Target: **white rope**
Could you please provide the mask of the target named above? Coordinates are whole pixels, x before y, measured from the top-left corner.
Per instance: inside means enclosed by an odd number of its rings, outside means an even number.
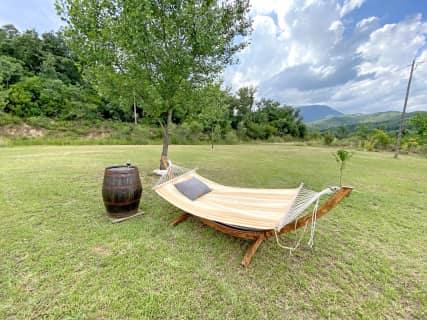
[[[175,165],[169,160],[168,161],[169,166],[168,166],[167,170],[162,171],[162,174],[158,181],[157,181],[153,187],[154,188],[155,188],[176,178],[188,172],[196,170],[197,169],[189,169]]]
[[[290,223],[298,219],[312,203],[316,202],[320,197],[327,194],[331,194],[337,191],[339,189],[336,187],[332,187],[326,188],[320,192],[316,192],[305,188],[302,184],[300,189],[291,207],[282,217],[276,226],[276,230],[280,231],[281,228]]]
[[[277,232],[284,226],[294,221],[295,225],[295,231],[298,219],[311,204],[315,202],[311,217],[311,224],[310,237],[308,242],[308,246],[313,249],[314,243],[315,231],[320,198],[323,195],[335,193],[339,188],[335,187],[330,187],[325,189],[320,192],[315,192],[311,190],[305,188],[301,185],[300,190],[291,207],[287,214],[283,218],[276,228],[274,230],[277,244],[282,248],[289,250],[290,254],[297,249],[306,231],[308,223],[305,224],[304,229],[301,235],[293,247],[283,246],[279,241]]]
[[[274,230],[276,241],[279,247],[289,250],[290,255],[292,255],[293,251],[294,251],[298,248],[303,237],[305,233],[307,228],[307,223],[304,227],[303,231],[299,239],[295,238],[295,243],[293,247],[289,247],[281,244],[279,241],[278,235],[276,229],[274,229]],[[295,228],[294,230],[296,231],[297,220],[295,223]]]
[[[309,247],[312,248],[314,244],[314,239],[316,224],[317,218],[317,214],[319,203],[319,199],[321,198],[318,198],[315,204],[312,215],[311,225],[311,229],[310,238],[308,244]]]

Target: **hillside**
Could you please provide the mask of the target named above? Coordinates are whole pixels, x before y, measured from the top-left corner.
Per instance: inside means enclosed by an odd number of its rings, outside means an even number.
[[[329,118],[335,116],[342,115],[342,113],[328,106],[324,105],[305,105],[307,106],[302,106],[298,108],[300,111],[301,116],[302,116],[305,123],[309,123],[315,121]]]
[[[382,127],[388,130],[396,130],[399,128],[400,116],[400,112],[394,111],[389,111],[385,112],[381,112],[370,114],[358,114],[342,115],[333,117],[326,119],[315,121],[307,124],[308,129],[316,129],[320,131],[337,128],[343,126],[350,130],[350,131],[356,128],[357,126],[362,124],[368,127]],[[409,119],[414,116],[417,112],[412,112],[406,114],[406,119]]]

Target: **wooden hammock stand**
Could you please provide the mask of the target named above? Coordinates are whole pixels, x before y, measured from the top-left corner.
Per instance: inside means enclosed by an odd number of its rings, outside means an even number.
[[[216,230],[235,237],[251,240],[253,240],[253,242],[248,249],[241,262],[242,266],[247,267],[250,263],[254,254],[262,242],[267,238],[275,236],[274,230],[263,230],[259,231],[245,230],[223,224],[196,216],[195,217],[208,226]],[[329,198],[322,206],[318,208],[317,214],[317,218],[319,218],[328,212],[333,208],[347,196],[351,193],[352,189],[351,187],[341,187],[338,191]],[[287,233],[304,226],[312,220],[312,213],[310,213],[289,224],[285,225],[278,233],[279,234]],[[184,221],[192,215],[188,213],[185,213],[170,224],[175,226]]]

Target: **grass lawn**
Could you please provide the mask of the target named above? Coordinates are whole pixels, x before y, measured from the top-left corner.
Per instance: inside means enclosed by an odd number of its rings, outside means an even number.
[[[211,319],[316,319],[320,318],[351,319],[427,319],[427,159],[405,156],[395,161],[389,153],[356,152],[344,172],[344,182],[356,189],[347,199],[318,222],[314,250],[307,248],[308,231],[299,249],[291,256],[270,238],[261,245],[248,269],[239,264],[250,242],[217,233],[191,218],[174,229],[167,224],[181,213],[165,202],[150,189],[155,178],[147,174],[158,165],[160,146],[70,146],[64,147],[39,146],[29,147],[0,148],[0,319],[136,319],[152,318]],[[338,183],[338,169],[330,149],[276,145],[246,145],[242,146],[219,146],[213,154],[207,146],[172,146],[170,152],[172,160],[186,167],[199,167],[202,175],[227,185],[273,188],[295,187],[303,180],[309,188],[318,189]],[[141,207],[147,215],[119,224],[112,225],[105,216],[101,195],[104,166],[125,162],[129,159],[139,167],[144,189]],[[295,234],[281,235],[281,242],[290,245],[294,244]]]

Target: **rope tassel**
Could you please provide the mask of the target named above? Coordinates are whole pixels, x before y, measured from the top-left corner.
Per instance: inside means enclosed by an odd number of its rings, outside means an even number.
[[[316,228],[317,214],[319,203],[319,199],[321,198],[317,198],[313,211],[312,216],[311,225],[311,229],[310,238],[308,243],[308,247],[313,248],[314,244],[315,228]]]
[[[301,185],[299,194],[295,200],[291,209],[278,226],[275,230],[275,235],[277,244],[282,248],[289,250],[290,254],[297,249],[305,233],[307,228],[307,224],[305,224],[304,229],[299,239],[295,241],[294,247],[290,247],[280,244],[277,232],[285,225],[294,221],[296,227],[298,219],[303,212],[314,202],[314,206],[311,217],[311,224],[310,237],[308,242],[308,246],[313,249],[314,243],[315,231],[320,198],[324,195],[334,193],[339,189],[337,187],[333,187],[327,188],[319,192],[315,192],[305,188]]]

